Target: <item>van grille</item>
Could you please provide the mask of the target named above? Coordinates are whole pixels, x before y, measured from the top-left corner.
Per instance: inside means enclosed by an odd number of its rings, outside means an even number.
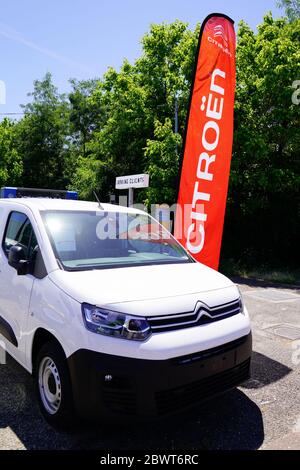
[[[178,357],[171,359],[172,364],[177,365],[182,365],[194,363],[196,362],[214,358],[214,357],[222,354],[223,355],[227,353],[240,347],[247,342],[249,336],[244,336],[236,340],[221,345],[217,347],[183,356]]]
[[[156,393],[156,399],[157,411],[159,415],[167,414],[176,410],[185,408],[209,398],[222,392],[224,392],[239,385],[249,378],[250,363],[250,359],[233,368],[217,374],[194,382],[187,385],[178,387],[170,390],[161,391]]]
[[[225,319],[240,313],[241,310],[240,299],[237,299],[228,303],[213,307],[209,307],[205,304],[198,304],[193,312],[183,313],[172,315],[149,317],[147,319],[153,333],[164,332],[193,327]]]
[[[117,413],[128,415],[134,415],[137,413],[136,406],[136,398],[135,393],[129,391],[119,390],[108,390],[103,390],[103,401],[110,411]]]

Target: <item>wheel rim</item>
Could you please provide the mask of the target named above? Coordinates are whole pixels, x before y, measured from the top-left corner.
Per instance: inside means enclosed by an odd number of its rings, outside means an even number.
[[[39,379],[39,391],[42,402],[44,407],[48,413],[52,415],[56,414],[60,407],[61,403],[61,381],[59,373],[55,363],[50,357],[45,357],[41,362],[39,368],[38,381]]]

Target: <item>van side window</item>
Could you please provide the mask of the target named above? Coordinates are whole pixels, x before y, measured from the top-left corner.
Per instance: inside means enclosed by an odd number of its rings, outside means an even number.
[[[18,212],[12,212],[9,217],[4,237],[2,246],[4,251],[7,257],[11,247],[16,245],[21,246],[24,250],[27,261],[30,259],[34,251],[37,247],[37,240],[35,235],[31,224],[28,218],[25,214]]]

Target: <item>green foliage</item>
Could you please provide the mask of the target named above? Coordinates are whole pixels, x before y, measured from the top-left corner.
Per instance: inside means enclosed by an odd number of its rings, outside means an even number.
[[[153,188],[159,188],[162,180],[159,173],[168,171],[166,163],[161,158],[161,153],[156,154],[158,161],[154,161],[154,152],[148,146],[148,141],[157,139],[156,121],[163,123],[168,122],[169,133],[171,136],[175,110],[175,99],[178,99],[178,112],[179,131],[183,135],[188,100],[199,27],[193,32],[188,29],[187,24],[177,21],[171,24],[152,25],[149,32],[142,40],[143,53],[133,66],[125,60],[119,72],[110,67],[104,77],[89,94],[89,103],[102,111],[102,121],[92,133],[85,147],[85,153],[81,152],[83,156],[87,153],[91,163],[91,168],[87,159],[81,159],[71,182],[73,188],[80,179],[80,175],[85,174],[87,187],[89,180],[91,189],[95,184],[102,198],[107,198],[108,194],[114,192],[115,176],[148,171],[151,164],[151,189],[138,192],[139,202],[155,203],[157,196],[161,199],[174,197],[174,172],[178,172],[178,161],[174,145],[172,149],[169,143],[162,142],[169,150],[168,163],[172,168],[168,181],[171,186],[166,186],[164,198],[161,189],[159,194]],[[94,167],[95,160],[99,162],[96,178],[90,169]],[[171,138],[178,141],[180,152],[180,136]],[[151,163],[148,158],[151,153]]]
[[[148,139],[145,151],[145,156],[148,162],[148,166],[145,171],[150,175],[151,185],[147,192],[147,198],[144,203],[149,206],[153,203],[164,203],[173,204],[176,199],[176,188],[178,177],[178,157],[176,151],[177,147],[181,144],[181,138],[179,134],[175,134],[172,129],[172,122],[168,117],[163,125],[159,121],[155,121],[154,140]]]
[[[7,119],[4,119],[0,124],[0,187],[7,185],[12,185],[17,184],[22,173],[22,159],[15,147],[15,129],[16,127],[14,123]]]
[[[70,103],[70,131],[74,145],[74,146],[83,157],[86,157],[86,148],[87,144],[91,139],[94,132],[100,129],[101,125],[104,121],[104,112],[103,112],[101,100],[98,94],[94,93],[97,87],[98,80],[78,81],[74,79],[70,80],[72,90],[68,96]]]
[[[78,191],[80,198],[84,200],[94,200],[93,193],[97,188],[97,176],[101,172],[101,163],[100,161],[90,157],[79,157],[77,160],[77,167],[75,172],[72,178],[72,184],[69,185],[69,189]],[[103,173],[105,173],[105,168],[104,170]]]
[[[23,181],[25,186],[30,187],[34,186],[47,188],[60,187],[64,187],[66,183],[64,175],[65,173],[65,158],[67,154],[67,149],[69,129],[69,112],[67,103],[64,96],[59,95],[57,90],[52,81],[51,74],[47,73],[43,80],[34,82],[34,91],[30,94],[32,101],[24,106],[25,117],[16,125],[17,137],[17,149],[23,158]]]
[[[297,19],[300,19],[300,0],[279,0],[281,1],[277,1],[277,5],[281,8],[285,9],[286,16],[287,16],[290,21],[293,21]]]
[[[256,201],[259,207],[263,207],[268,197],[274,192],[293,190],[299,181],[298,166],[300,149],[299,144],[299,128],[300,108],[292,104],[292,84],[300,75],[300,20],[292,25],[281,19],[275,21],[269,14],[264,19],[264,23],[259,26],[256,37],[245,23],[240,23],[237,53],[237,80],[235,140],[232,181],[238,191],[243,190],[244,194],[243,199],[244,203],[247,207],[250,202],[246,196],[253,188],[254,182],[256,191],[263,193],[263,197]]]
[[[237,54],[237,81],[234,146],[230,184],[228,212],[224,246],[229,255],[237,251],[237,247],[231,247],[232,232],[239,232],[240,251],[249,263],[258,260],[272,259],[275,255],[280,262],[293,258],[293,251],[297,240],[298,224],[300,174],[299,170],[300,142],[299,131],[300,107],[292,103],[293,82],[300,77],[300,19],[290,23],[285,19],[274,20],[269,13],[265,17],[256,34],[242,21],[239,26]]]

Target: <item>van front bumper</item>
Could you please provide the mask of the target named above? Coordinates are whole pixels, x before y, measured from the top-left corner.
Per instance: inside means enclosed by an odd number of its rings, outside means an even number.
[[[250,334],[239,339],[215,348],[185,356],[178,357],[166,360],[150,360],[129,358],[105,354],[83,349],[79,350],[68,358],[69,367],[72,384],[75,407],[78,415],[84,418],[95,420],[102,419],[119,419],[137,418],[148,419],[171,414],[183,410],[235,387],[239,385],[249,378],[252,347],[252,338]]]

